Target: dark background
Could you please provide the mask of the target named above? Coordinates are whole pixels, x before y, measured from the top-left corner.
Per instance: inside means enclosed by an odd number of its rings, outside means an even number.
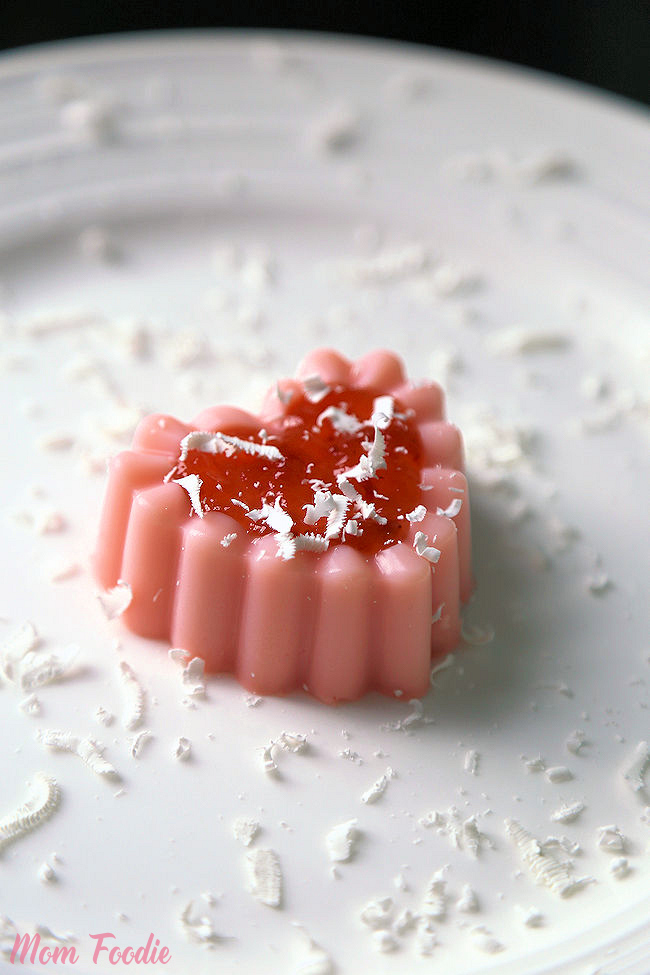
[[[407,40],[490,56],[556,73],[650,104],[650,0],[444,0],[373,0],[248,0],[47,0],[0,0],[0,49],[76,36],[131,30],[198,27],[265,27],[332,31]]]

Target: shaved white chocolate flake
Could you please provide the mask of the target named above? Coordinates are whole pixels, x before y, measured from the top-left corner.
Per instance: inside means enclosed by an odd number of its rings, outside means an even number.
[[[221,546],[225,548],[229,547],[232,543],[232,542],[236,540],[237,536],[236,532],[232,532],[226,534],[220,541]]]
[[[383,249],[371,257],[347,262],[344,269],[350,277],[358,283],[371,284],[384,284],[406,279],[419,274],[427,268],[431,261],[431,255],[421,244],[415,243],[396,247]]]
[[[523,756],[521,757],[528,772],[540,772],[545,770],[546,764],[544,760],[540,755],[530,759]]]
[[[409,522],[414,523],[418,523],[423,520],[427,513],[427,508],[422,504],[417,506],[410,512],[406,513],[406,517]]]
[[[19,686],[24,692],[31,691],[39,687],[65,679],[76,672],[77,667],[78,647],[71,645],[62,651],[63,656],[56,653],[51,653],[46,656],[30,651],[21,661],[19,677]]]
[[[153,736],[151,732],[147,730],[143,730],[131,739],[131,755],[133,759],[138,759],[145,744],[153,739]]]
[[[490,336],[487,344],[491,351],[510,355],[523,354],[530,354],[548,351],[562,351],[569,347],[569,337],[563,333],[523,327],[514,327],[497,332]]]
[[[365,804],[371,804],[377,801],[383,795],[387,788],[389,781],[396,776],[393,769],[388,767],[385,773],[376,780],[371,787],[362,794],[361,801]]]
[[[250,455],[256,455],[272,460],[283,460],[283,456],[277,447],[271,445],[248,440],[218,432],[204,431],[193,431],[181,440],[180,444],[181,450],[179,459],[181,462],[185,461],[190,450],[195,450],[206,453],[217,454],[224,454],[228,457],[233,456],[238,449]]]
[[[102,316],[92,311],[76,310],[66,311],[43,314],[33,318],[23,324],[23,328],[26,334],[35,338],[45,338],[55,334],[74,331],[85,331],[93,327],[104,323]]]
[[[35,694],[30,694],[19,703],[18,708],[24,713],[31,716],[38,716],[41,712],[41,705],[39,700]]]
[[[95,718],[97,722],[105,726],[109,726],[113,723],[114,719],[114,715],[102,706],[98,706],[95,712]]]
[[[424,717],[424,708],[421,700],[417,699],[411,699],[408,703],[411,707],[411,713],[405,717],[382,725],[382,730],[400,731],[407,730],[413,726],[422,723],[432,723],[432,719]]]
[[[592,882],[590,878],[575,879],[571,872],[570,865],[559,859],[547,845],[543,845],[516,820],[506,819],[504,823],[507,834],[519,851],[522,860],[535,882],[548,888],[562,897],[568,897],[584,887],[587,883]]]
[[[478,913],[480,909],[479,899],[473,888],[468,884],[464,884],[459,898],[456,903],[456,908],[463,913]]]
[[[629,863],[626,857],[618,857],[610,863],[610,873],[618,880],[624,879],[626,877],[630,874],[631,870]]]
[[[184,667],[186,666],[190,658],[189,651],[182,648],[170,648],[168,652],[169,659],[178,664]]]
[[[388,953],[396,950],[399,946],[399,941],[392,932],[385,930],[375,930],[371,936],[371,941],[374,949],[382,953]]]
[[[326,836],[326,845],[328,852],[329,858],[331,862],[346,862],[350,860],[354,854],[357,841],[360,835],[357,819],[353,819],[333,827]]]
[[[596,571],[587,577],[586,582],[587,589],[592,595],[599,596],[604,594],[613,587],[613,583],[605,571]]]
[[[67,581],[79,575],[81,571],[80,565],[75,562],[67,560],[61,560],[48,566],[47,574],[51,582],[56,583]]]
[[[601,849],[609,853],[622,854],[626,852],[628,843],[626,838],[621,831],[616,825],[608,825],[597,828],[597,846]]]
[[[119,580],[117,585],[104,593],[98,594],[97,598],[105,614],[108,619],[113,619],[122,615],[131,604],[133,596],[131,586],[126,582]]]
[[[490,929],[483,925],[479,925],[470,930],[470,935],[473,943],[476,948],[488,954],[496,954],[506,949],[503,943],[499,941]]]
[[[40,882],[44,884],[50,884],[55,883],[58,879],[56,872],[50,864],[46,862],[44,862],[39,868],[37,875]]]
[[[555,822],[564,823],[570,823],[575,821],[585,808],[585,804],[579,800],[568,804],[563,804],[551,814],[551,820]]]
[[[389,395],[382,395],[374,399],[371,418],[371,423],[381,430],[386,429],[390,424],[394,416],[395,410],[395,405],[393,397]]]
[[[447,897],[446,888],[447,882],[445,876],[445,867],[435,873],[429,882],[420,908],[421,914],[427,918],[440,921],[445,918],[447,911]]]
[[[138,728],[144,718],[145,708],[145,692],[130,665],[125,661],[119,661],[119,671],[124,689],[124,708],[122,720],[124,727],[128,730],[134,730]]]
[[[317,416],[317,425],[320,427],[327,418],[337,432],[351,434],[355,434],[363,427],[363,423],[354,415],[349,413],[343,408],[332,405],[330,405]]]
[[[422,917],[418,921],[416,930],[415,947],[416,953],[422,957],[427,957],[432,954],[437,944],[437,939],[435,929],[430,919]]]
[[[191,900],[184,908],[179,916],[179,923],[182,933],[188,941],[201,944],[207,947],[211,947],[217,944],[222,940],[215,929],[212,920],[206,915],[202,915],[195,913],[194,904]]]
[[[48,730],[40,729],[36,735],[36,739],[45,747],[53,751],[69,752],[75,754],[97,775],[115,778],[119,778],[118,772],[103,756],[103,746],[89,737],[81,738],[68,732],[56,730]]]
[[[289,514],[282,508],[280,497],[276,497],[273,507],[265,502],[262,508],[248,511],[247,516],[255,522],[262,520],[266,522],[271,529],[283,535],[289,533],[293,526],[293,520]]]
[[[478,771],[480,759],[480,753],[473,749],[469,749],[465,755],[463,765],[464,770],[475,776],[478,774]]]
[[[0,819],[0,853],[15,840],[29,833],[43,823],[55,812],[59,805],[61,796],[61,792],[54,778],[38,772],[34,777],[27,800],[12,812]]]
[[[461,628],[461,635],[464,642],[472,646],[481,646],[490,643],[494,638],[495,632],[493,626],[488,623],[473,623],[463,620]]]
[[[331,108],[309,125],[306,134],[306,141],[309,148],[316,151],[326,153],[338,153],[349,149],[358,141],[360,134],[360,120],[356,111],[346,105],[338,105]]]
[[[583,747],[589,744],[585,732],[579,729],[575,729],[565,741],[565,746],[568,751],[573,754],[576,755],[580,754]]]
[[[650,748],[647,741],[640,741],[635,748],[633,753],[626,762],[621,771],[623,778],[630,788],[643,802],[647,802],[647,795],[645,777],[647,772],[650,767]]]
[[[515,905],[515,909],[520,916],[523,924],[528,927],[533,928],[541,927],[544,923],[544,915],[536,908],[525,908],[519,905]]]
[[[447,507],[448,508],[443,509],[439,507],[437,509],[437,514],[452,518],[456,517],[460,511],[462,506],[462,499],[458,498],[454,498]]]
[[[259,833],[261,828],[259,822],[249,817],[239,817],[232,822],[232,830],[234,837],[246,847],[250,846],[253,841]]]
[[[181,736],[177,740],[174,746],[173,753],[174,758],[179,761],[188,761],[191,756],[191,743],[190,739]]]
[[[302,382],[306,397],[311,403],[318,403],[330,392],[331,388],[328,384],[327,385],[317,373],[304,378]]]
[[[360,917],[362,923],[373,930],[380,930],[389,927],[394,913],[395,905],[392,898],[386,897],[387,898],[378,899],[371,901],[361,910]]]
[[[247,856],[247,865],[249,885],[249,890],[258,901],[270,907],[279,908],[282,902],[282,873],[279,858],[276,852],[271,849],[257,849],[250,852]]]
[[[278,771],[278,767],[275,757],[275,749],[279,747],[285,750],[294,753],[299,753],[308,749],[308,740],[306,735],[292,732],[282,731],[278,737],[270,741],[269,745],[264,748],[262,754],[262,759],[264,770],[268,773],[274,773]]]
[[[573,779],[573,773],[565,766],[554,766],[546,769],[545,773],[545,777],[548,782],[553,784],[558,783],[562,783]]]
[[[424,558],[433,564],[438,562],[442,552],[429,544],[428,536],[423,531],[418,531],[415,535],[413,545],[418,555]]]
[[[190,474],[178,479],[173,479],[172,482],[177,484],[187,492],[191,502],[192,508],[199,517],[203,518],[204,514],[201,502],[200,493],[202,482],[201,478],[195,474]]]
[[[12,683],[18,679],[19,665],[26,655],[38,647],[40,639],[35,628],[31,622],[25,622],[10,633],[0,645],[0,674],[3,679]]]
[[[293,971],[294,975],[334,975],[335,968],[332,960],[328,952],[312,938],[306,929],[300,924],[296,922],[291,923],[299,930],[300,930],[306,940],[305,951],[304,955],[299,962],[297,967]]]

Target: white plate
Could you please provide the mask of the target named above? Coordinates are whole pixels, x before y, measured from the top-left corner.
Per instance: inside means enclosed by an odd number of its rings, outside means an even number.
[[[5,850],[0,861],[0,909],[24,931],[37,923],[76,934],[80,970],[93,971],[91,934],[111,930],[120,945],[144,943],[150,931],[171,949],[174,971],[296,971],[307,955],[300,922],[341,972],[443,970],[447,973],[650,972],[648,796],[634,794],[619,772],[639,741],[648,739],[648,372],[648,119],[628,106],[551,80],[460,57],[383,44],[243,35],[186,35],[85,42],[12,55],[0,63],[0,277],[3,286],[2,407],[9,420],[4,438],[2,635],[30,619],[43,637],[43,652],[74,642],[85,670],[73,679],[39,689],[40,716],[22,714],[15,687],[2,688],[2,808],[9,812],[39,769],[57,777],[63,805],[47,824]],[[231,678],[210,681],[206,700],[189,710],[165,647],[137,639],[102,614],[87,567],[103,486],[102,461],[127,441],[138,410],[165,411],[187,418],[205,406],[228,400],[254,409],[264,388],[316,344],[333,344],[352,357],[382,344],[402,353],[413,377],[440,376],[449,388],[449,415],[465,429],[472,490],[477,592],[466,619],[495,627],[491,644],[460,650],[425,702],[425,722],[396,731],[386,727],[412,713],[408,703],[372,698],[332,710],[300,696],[246,706],[244,692]],[[394,952],[379,953],[359,915],[367,901],[388,896],[416,913],[431,875],[446,864],[449,901],[431,960],[418,958],[414,931],[397,937]],[[580,844],[574,870],[596,880],[566,902],[534,884],[503,832],[505,817],[515,817],[538,838],[564,834]],[[273,847],[281,858],[286,891],[281,911],[258,904],[244,888],[245,850],[230,833],[236,815],[254,816],[264,828],[257,845]],[[71,755],[46,753],[34,737],[39,726],[95,736],[123,777],[123,795]],[[115,640],[147,689],[146,727],[154,737],[134,761],[124,727]],[[453,806],[462,820],[474,814],[489,841],[476,860],[420,818]],[[323,839],[330,827],[355,817],[363,834],[355,858],[331,874]],[[222,940],[211,952],[184,939],[177,919],[189,900],[211,919]],[[277,779],[261,770],[261,748],[283,729],[308,734],[308,753],[280,753]],[[627,837],[630,874],[619,881],[610,871],[613,856],[596,847],[597,829],[612,823]],[[558,785],[527,769],[522,758],[541,756],[549,766],[567,765],[574,778]],[[397,772],[380,801],[366,807],[359,797],[389,766]],[[454,904],[466,883],[477,892],[481,910],[466,916]],[[39,535],[30,523],[50,513],[65,516],[63,530]],[[550,821],[562,802],[586,805],[572,824]],[[192,739],[192,762],[179,763],[170,754],[179,735]],[[51,565],[80,563],[80,574],[53,584]],[[45,860],[55,868],[59,883],[41,884],[36,874]],[[518,907],[542,913],[543,927],[525,927]],[[578,728],[589,742],[573,755],[564,742]],[[107,729],[93,718],[99,704],[117,716]],[[498,955],[484,952],[488,940],[482,925],[505,947]],[[476,776],[463,768],[470,750],[481,754]],[[542,337],[542,351],[512,351],[518,345]],[[358,763],[339,756],[346,747],[360,755]]]

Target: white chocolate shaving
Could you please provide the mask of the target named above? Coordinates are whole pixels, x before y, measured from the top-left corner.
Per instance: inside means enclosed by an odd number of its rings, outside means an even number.
[[[69,752],[75,754],[97,775],[115,778],[119,778],[118,772],[103,756],[103,746],[89,737],[81,738],[68,732],[56,730],[41,730],[36,733],[36,739],[45,747],[53,751]]]
[[[307,377],[303,380],[303,386],[307,399],[313,403],[317,403],[330,393],[331,387],[324,382],[318,374],[314,374]]]
[[[359,836],[358,823],[356,818],[333,827],[326,836],[326,844],[330,861],[333,862],[346,862],[350,860],[354,853],[357,840]]]
[[[124,727],[128,730],[134,730],[139,727],[144,717],[145,709],[145,693],[138,679],[129,664],[124,661],[120,661],[119,670],[124,689],[124,708],[122,720]]]
[[[65,648],[65,658],[54,652],[46,656],[42,656],[38,653],[31,651],[22,659],[19,677],[19,686],[25,693],[39,687],[65,679],[73,674],[76,669],[76,660],[79,651],[75,645]]]
[[[396,950],[399,946],[399,941],[392,932],[385,930],[378,930],[373,932],[371,938],[373,946],[376,950],[382,953],[388,953]]]
[[[436,872],[428,883],[420,909],[422,915],[430,919],[437,920],[444,920],[447,910],[447,901],[445,871],[443,869]]]
[[[323,410],[317,418],[317,424],[320,428],[325,419],[328,419],[336,431],[340,433],[351,434],[357,433],[364,425],[354,414],[349,414],[343,408],[332,405]]]
[[[453,498],[447,508],[443,509],[437,506],[437,514],[452,518],[456,517],[462,508],[462,499],[458,498]]]
[[[374,436],[372,444],[368,446],[366,454],[362,455],[356,466],[344,472],[346,478],[360,481],[364,481],[375,476],[378,470],[385,469],[387,466],[385,458],[385,439],[379,425],[374,424]]]
[[[302,925],[296,922],[292,922],[303,934],[307,942],[304,956],[293,971],[294,975],[334,975],[335,970],[333,961],[328,953],[316,942],[312,938]]]
[[[207,947],[213,946],[222,940],[214,928],[212,920],[206,915],[194,914],[194,902],[189,902],[182,911],[179,917],[179,923],[182,933],[188,941],[201,944]]]
[[[432,954],[437,944],[437,939],[435,929],[430,919],[424,917],[419,919],[416,931],[415,945],[415,949],[418,955],[422,957],[427,957]]]
[[[131,586],[120,579],[116,586],[105,592],[97,595],[97,597],[107,618],[113,619],[122,615],[132,602],[133,596]]]
[[[427,509],[424,505],[420,504],[414,508],[411,512],[406,513],[406,519],[411,523],[418,523],[423,520],[427,513]]]
[[[463,913],[478,913],[480,909],[480,905],[478,897],[473,888],[468,884],[464,884],[459,898],[456,903],[456,908]]]
[[[232,823],[232,829],[234,837],[246,847],[249,847],[260,831],[260,826],[259,822],[251,818],[245,817],[239,817]]]
[[[575,821],[585,808],[584,802],[579,801],[568,804],[563,804],[551,814],[551,820],[555,822],[563,823],[570,823]]]
[[[280,862],[277,853],[271,849],[257,849],[250,852],[247,857],[247,867],[250,891],[257,900],[266,905],[275,908],[280,908],[282,900],[282,875]]]
[[[142,730],[131,740],[131,754],[132,758],[137,759],[139,758],[143,747],[147,742],[152,740],[153,737],[151,732],[147,730]]]
[[[606,825],[598,828],[597,835],[597,846],[607,852],[619,854],[625,853],[627,849],[627,839],[616,825]]]
[[[283,456],[277,447],[270,445],[247,440],[219,432],[201,431],[193,431],[181,440],[180,446],[181,450],[179,459],[181,462],[185,461],[190,450],[195,450],[206,453],[217,454],[224,454],[229,457],[234,455],[235,451],[239,450],[250,455],[258,455],[270,460],[284,460]]]
[[[377,429],[384,430],[389,426],[394,416],[394,400],[392,396],[388,395],[384,395],[375,398],[373,402],[373,409],[371,418],[371,422]]]
[[[547,781],[554,784],[569,781],[573,779],[573,773],[565,766],[554,766],[546,769],[545,774]]]
[[[26,622],[10,633],[0,646],[0,675],[3,679],[12,683],[18,679],[19,664],[27,654],[36,649],[40,643],[40,639],[35,628],[31,622]]]
[[[177,484],[186,491],[189,496],[192,508],[200,518],[204,518],[204,513],[201,502],[200,493],[202,482],[201,478],[195,474],[190,474],[177,479],[173,479],[173,483]]]
[[[463,641],[472,646],[480,646],[489,643],[494,639],[495,631],[491,624],[487,623],[470,623],[463,620],[461,628],[461,634]]]
[[[44,884],[50,884],[55,883],[58,879],[56,872],[50,864],[46,862],[43,862],[40,867],[37,874],[39,881]]]
[[[180,736],[176,742],[173,751],[173,757],[179,761],[188,761],[191,756],[191,743],[190,739]]]
[[[505,947],[486,926],[480,925],[471,929],[470,933],[474,946],[485,953],[494,954],[503,951]]]
[[[362,794],[361,801],[365,804],[371,804],[377,801],[385,792],[390,780],[395,777],[395,773],[393,769],[388,767],[385,773],[376,780],[371,787]]]
[[[506,819],[504,824],[507,834],[518,849],[522,860],[535,882],[547,888],[562,897],[570,896],[582,888],[589,882],[589,878],[575,879],[572,875],[569,865],[559,860],[547,846],[543,846],[539,841],[515,820]]]
[[[248,511],[247,516],[256,523],[261,520],[265,521],[270,528],[282,535],[290,533],[293,526],[293,520],[289,514],[282,508],[280,498],[276,497],[273,507],[265,502],[261,508]]]
[[[415,535],[413,545],[418,555],[424,558],[432,564],[437,564],[441,555],[441,551],[437,549],[432,545],[429,545],[429,540],[427,535],[423,531],[418,531]]]
[[[360,918],[365,925],[373,930],[380,930],[389,926],[394,912],[395,905],[392,898],[386,896],[386,898],[374,900],[368,903],[361,911]]]
[[[12,812],[0,819],[0,853],[15,840],[29,833],[47,820],[56,810],[60,802],[61,794],[59,787],[53,778],[42,773],[37,773],[34,777],[30,793],[25,803],[18,807]]]

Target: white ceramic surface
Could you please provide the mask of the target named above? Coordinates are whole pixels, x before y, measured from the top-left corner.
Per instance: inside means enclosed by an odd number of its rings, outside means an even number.
[[[2,286],[3,574],[0,638],[30,619],[43,638],[41,654],[76,643],[81,673],[36,691],[42,712],[28,716],[17,707],[24,695],[8,683],[0,689],[2,816],[21,801],[38,770],[56,777],[64,798],[52,819],[0,855],[0,908],[23,932],[38,923],[76,935],[80,971],[93,972],[91,932],[113,931],[119,944],[142,944],[151,930],[172,952],[172,972],[296,972],[309,956],[299,922],[330,957],[337,972],[405,972],[646,975],[650,970],[649,796],[632,792],[619,771],[640,741],[649,739],[648,545],[649,207],[647,116],[629,106],[557,82],[483,62],[387,44],[244,35],[184,35],[87,42],[19,53],[0,60],[0,282]],[[315,345],[332,344],[353,357],[379,345],[401,352],[413,377],[440,377],[448,389],[448,414],[466,433],[472,494],[477,590],[465,618],[495,629],[491,643],[461,649],[424,702],[424,720],[395,729],[413,708],[376,697],[333,710],[302,696],[247,705],[243,690],[230,678],[213,680],[192,709],[165,646],[135,638],[102,613],[87,567],[103,488],[103,459],[123,446],[140,411],[169,412],[185,418],[222,400],[255,409],[265,388]],[[380,953],[359,914],[370,900],[386,897],[418,913],[429,878],[446,864],[449,901],[431,957],[418,956],[415,931],[397,937],[395,951]],[[595,881],[566,901],[535,885],[503,831],[505,817],[516,818],[539,839],[563,835],[580,844],[574,871]],[[245,849],[232,835],[231,822],[245,814],[263,827],[255,845],[277,851],[285,880],[281,910],[259,904],[246,889]],[[122,794],[70,754],[48,753],[34,738],[40,727],[96,737],[122,776]],[[124,695],[116,667],[127,659],[147,692],[144,728],[153,736],[134,760],[122,718]],[[487,840],[476,859],[419,819],[453,806],[462,820],[474,814]],[[331,827],[354,817],[362,834],[354,857],[332,875],[324,838]],[[612,823],[628,838],[629,875],[619,881],[610,872],[613,856],[596,846],[597,829]],[[184,938],[178,918],[189,900],[223,938],[212,950]],[[299,754],[279,750],[277,777],[262,770],[262,749],[283,730],[307,734],[310,748]],[[523,763],[537,756],[574,774],[555,785]],[[360,797],[389,766],[396,774],[377,803],[363,804]],[[454,905],[466,883],[479,895],[480,913],[465,915]],[[563,802],[586,806],[568,825],[550,820]],[[179,735],[192,740],[192,760],[180,763],[171,754]],[[79,564],[78,575],[52,583],[52,565]],[[544,925],[526,928],[518,907],[542,912]],[[38,534],[48,513],[64,516],[62,530]],[[59,882],[42,884],[37,875],[44,860],[54,866]],[[486,953],[481,927],[489,929],[505,950]],[[588,742],[573,755],[564,743],[577,728]],[[107,728],[93,717],[100,704],[116,716]],[[480,755],[475,775],[463,767],[472,749]]]

